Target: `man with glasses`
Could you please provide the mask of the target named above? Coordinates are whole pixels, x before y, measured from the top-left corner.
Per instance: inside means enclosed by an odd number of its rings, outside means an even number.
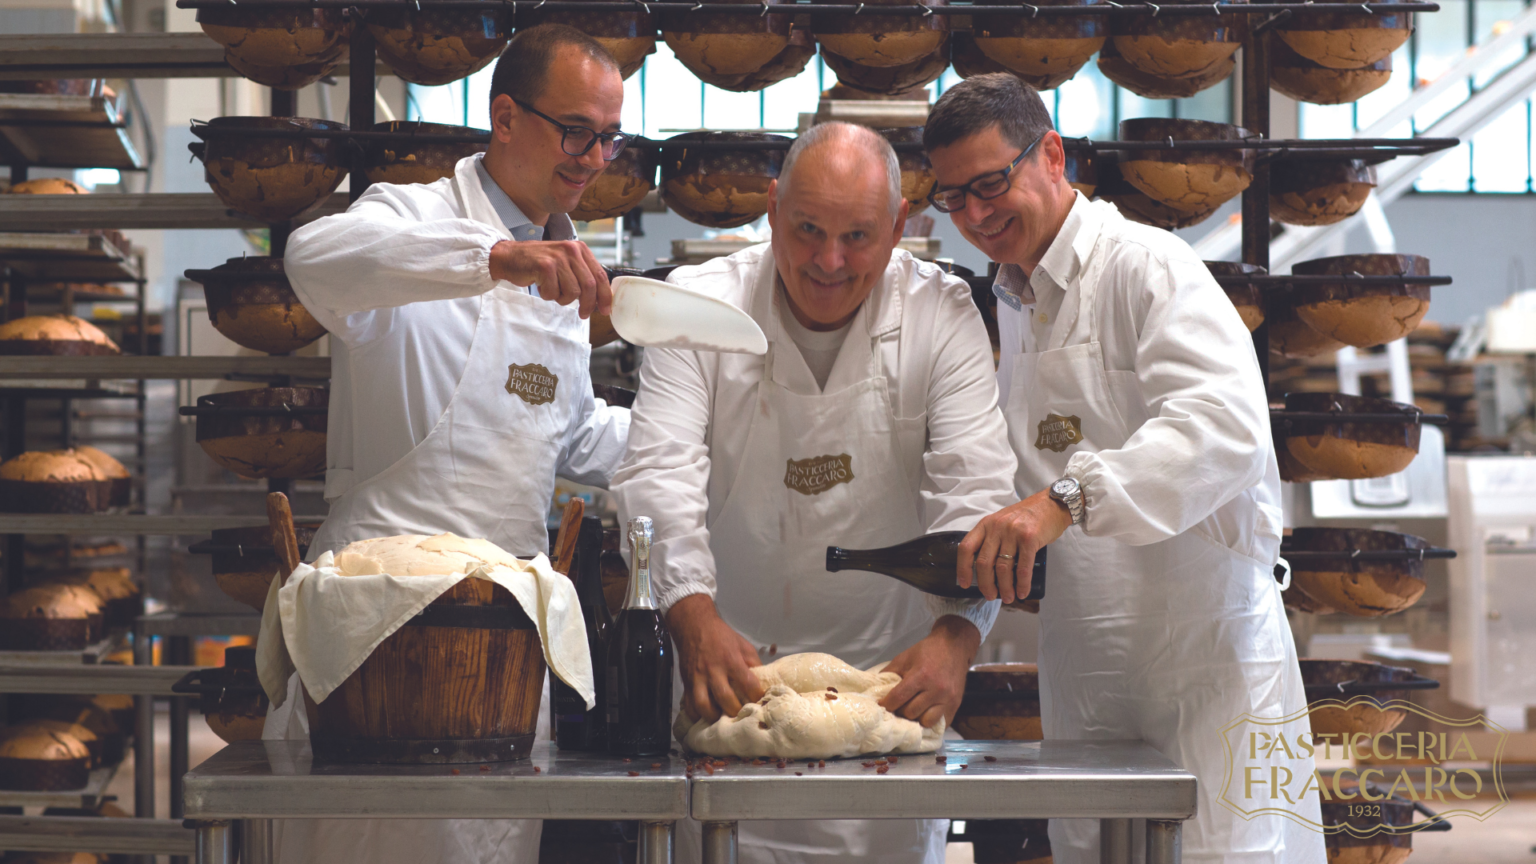
[[[1110,203],[1087,201],[1064,178],[1065,149],[1036,91],[1010,74],[973,76],[943,94],[925,124],[924,142],[939,182],[931,200],[975,246],[1001,265],[995,285],[1001,342],[1000,394],[1017,463],[1016,492],[1023,500],[981,520],[962,544],[956,581],[1006,601],[1027,594],[1034,554],[1049,542],[1050,589],[1041,604],[1039,650],[1042,719],[1046,738],[1144,739],[1199,778],[1199,811],[1182,836],[1185,861],[1320,863],[1326,857],[1321,833],[1295,819],[1271,813],[1246,820],[1221,801],[1228,763],[1222,730],[1245,716],[1269,720],[1297,717],[1282,727],[1288,742],[1310,734],[1296,653],[1272,570],[1277,560],[1282,526],[1276,458],[1272,450],[1265,388],[1248,331],[1197,255],[1172,233],[1126,221]],[[1099,862],[1097,821],[1053,820],[1050,833],[1054,860],[1074,864]],[[1297,804],[1265,802],[1317,824],[1321,816],[1316,795]],[[1311,776],[1312,758],[1308,755],[1285,764],[1299,776]]]
[[[764,693],[751,668],[786,654],[823,651],[862,669],[885,661],[903,680],[882,702],[892,711],[932,728],[955,715],[969,664],[996,615],[999,603],[939,600],[881,575],[825,572],[825,547],[871,548],[899,543],[930,531],[963,530],[1012,500],[1012,458],[997,400],[987,333],[965,283],[897,248],[907,213],[896,155],[883,137],[862,127],[831,123],[813,127],[796,140],[769,195],[771,242],[671,274],[670,281],[710,293],[751,313],[768,338],[767,356],[652,348],[646,352],[628,454],[612,485],[622,516],[645,515],[655,520],[650,574],[678,652],[684,711],[697,719],[733,715]],[[943,863],[946,822],[940,820],[742,822],[739,859],[757,864],[821,861]],[[683,860],[697,860],[698,823],[686,823],[678,838]]]
[[[389,535],[451,533],[490,540],[515,555],[530,556],[548,550],[546,519],[557,474],[585,484],[606,486],[623,453],[630,414],[593,398],[589,375],[588,315],[610,311],[611,296],[605,274],[565,216],[627,139],[618,129],[624,87],[616,62],[597,42],[568,26],[545,25],[518,32],[498,62],[492,79],[491,138],[485,153],[462,159],[452,176],[427,185],[374,184],[343,214],[320,219],[294,232],[285,257],[286,273],[303,304],[331,332],[333,363],[325,495],[331,511],[310,546],[310,559],[358,540]],[[284,820],[276,828],[280,862],[382,862],[536,862],[541,824],[536,821]],[[307,731],[295,677],[285,706],[268,716],[267,737],[305,739]]]

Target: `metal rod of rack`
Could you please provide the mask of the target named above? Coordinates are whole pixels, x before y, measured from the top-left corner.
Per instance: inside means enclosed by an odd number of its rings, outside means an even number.
[[[1438,2],[1333,3],[1210,3],[1161,5],[1149,3],[1112,4],[1099,3],[1077,6],[989,5],[894,5],[880,6],[805,2],[777,3],[592,2],[580,0],[428,0],[431,10],[494,9],[564,12],[623,12],[729,14],[784,14],[894,16],[969,15],[977,14],[1039,17],[1154,16],[1266,15],[1298,11],[1385,15],[1439,11]],[[244,7],[256,9],[287,8],[421,9],[419,0],[238,0],[177,0],[176,6],[183,9]]]
[[[1085,138],[1064,138],[1063,143],[1066,150],[1091,152],[1161,150],[1204,151],[1245,150],[1282,154],[1298,159],[1343,156],[1368,156],[1424,155],[1453,147],[1461,142],[1455,138],[1361,139],[1268,139],[1258,135],[1244,139],[1136,141],[1096,140]],[[228,136],[243,139],[337,139],[427,144],[464,143],[487,143],[490,139],[490,132],[468,131],[461,133],[424,133],[409,130],[270,128],[219,127],[193,122],[194,132],[202,137]],[[764,151],[788,150],[794,139],[747,141],[652,139],[637,135],[627,146],[671,150],[701,150]],[[921,152],[923,148],[917,141],[892,144],[897,152]]]
[[[1440,426],[1449,425],[1450,417],[1444,414],[1430,414],[1415,412],[1391,413],[1369,412],[1325,412],[1291,411],[1276,409],[1271,411],[1271,419],[1282,422],[1316,420],[1348,422],[1375,422],[1420,423]]]
[[[1330,550],[1287,550],[1282,543],[1281,556],[1290,561],[1323,560],[1334,560],[1343,559],[1369,561],[1448,559],[1457,557],[1457,552],[1452,549],[1435,547],[1418,549],[1378,550],[1367,550],[1355,549],[1334,551]]]
[[[1225,286],[1238,286],[1251,284],[1259,287],[1270,288],[1299,285],[1346,283],[1368,285],[1422,284],[1433,286],[1442,286],[1454,284],[1451,276],[1383,275],[1369,275],[1351,273],[1334,275],[1316,274],[1278,274],[1222,275],[1214,277],[1219,284]]]

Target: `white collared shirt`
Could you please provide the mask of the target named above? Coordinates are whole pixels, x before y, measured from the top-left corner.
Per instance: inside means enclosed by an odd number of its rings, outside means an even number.
[[[1133,545],[1151,544],[1195,528],[1214,541],[1240,551],[1279,546],[1281,519],[1278,467],[1271,440],[1267,396],[1250,335],[1233,306],[1190,245],[1169,232],[1127,220],[1108,202],[1090,202],[1078,192],[1066,222],[1027,281],[1017,265],[1004,265],[995,284],[1001,347],[998,377],[1005,410],[1016,356],[1052,345],[1064,347],[1087,342],[1090,321],[1100,343],[1110,389],[1132,435],[1119,449],[1075,453],[1065,471],[1083,485],[1087,516],[1082,529],[1091,536],[1111,537]],[[1055,332],[1064,304],[1074,304],[1091,255],[1102,259],[1094,309],[1078,311],[1065,335]],[[1020,498],[1040,491],[1019,488]]]

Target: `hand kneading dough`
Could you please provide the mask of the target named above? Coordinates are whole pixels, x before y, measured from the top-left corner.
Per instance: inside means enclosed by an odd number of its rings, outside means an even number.
[[[420,535],[401,535],[353,542],[336,554],[333,564],[342,576],[374,575],[387,574],[397,577],[449,575],[472,572],[483,567],[498,565],[517,567],[519,559],[487,540],[463,538],[450,533],[432,536]]]
[[[939,750],[944,729],[942,721],[938,729],[926,729],[917,722],[900,718],[878,704],[900,680],[899,674],[880,671],[884,664],[862,672],[832,656],[818,652],[790,655],[753,671],[767,691],[760,701],[746,704],[734,718],[723,717],[713,723],[693,720],[680,711],[674,724],[674,736],[690,750],[712,756],[803,758],[851,757],[869,753],[921,753]]]

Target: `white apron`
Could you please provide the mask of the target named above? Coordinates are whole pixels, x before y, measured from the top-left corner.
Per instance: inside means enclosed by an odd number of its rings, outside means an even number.
[[[1158,543],[1137,547],[1070,529],[1051,545],[1049,589],[1040,609],[1039,654],[1043,729],[1047,739],[1142,739],[1198,777],[1198,814],[1184,826],[1183,860],[1281,864],[1321,864],[1325,854],[1322,834],[1276,814],[1244,820],[1218,802],[1227,763],[1221,730],[1245,714],[1278,719],[1306,706],[1296,653],[1272,570],[1279,537],[1262,538],[1255,549],[1234,551],[1192,530]],[[1125,377],[1116,384],[1134,389],[1134,374],[1107,372],[1093,319],[1094,291],[1102,272],[1103,253],[1094,251],[1077,287],[1076,314],[1088,316],[1088,343],[1063,345],[1071,329],[1069,293],[1044,351],[1034,350],[1025,321],[1026,350],[1016,358],[1005,415],[1019,464],[1017,493],[1027,497],[1064,476],[1068,460],[1076,453],[1119,449],[1133,433],[1118,405],[1110,374]],[[1051,820],[1050,835],[1054,860],[1061,864],[1098,864],[1097,820]],[[1047,415],[1079,419],[1081,440],[1058,452],[1038,444]],[[1289,740],[1310,729],[1305,717],[1284,727]],[[1315,795],[1309,805],[1311,820],[1321,818]]]
[[[826,573],[825,546],[869,548],[896,544],[922,534],[918,465],[903,465],[887,380],[867,328],[867,302],[853,321],[843,352],[867,370],[860,382],[835,392],[802,396],[786,388],[787,364],[803,363],[779,323],[783,308],[774,311],[762,382],[741,465],[724,505],[709,527],[711,547],[719,575],[716,602],[723,619],[760,650],[777,645],[777,656],[810,651],[831,653],[862,669],[892,658],[928,634],[934,618],[921,592],[883,575],[857,572]],[[850,861],[943,864],[947,820],[810,820],[804,821],[742,821],[739,826],[739,859],[744,864]],[[679,833],[679,861],[699,861],[699,825],[690,819]]]
[[[443,415],[424,440],[388,469],[346,491],[334,501],[309,550],[310,559],[358,540],[390,535],[451,533],[489,540],[518,556],[548,551],[546,516],[552,498],[557,464],[574,411],[586,394],[590,351],[585,324],[574,306],[560,306],[503,282],[485,294],[464,373]],[[542,823],[536,820],[278,820],[275,832],[278,864],[391,864],[479,864],[483,862],[536,862]],[[308,738],[295,679],[284,706],[269,713],[264,738]],[[469,216],[492,226],[511,239],[472,176],[455,178]],[[538,743],[548,742],[547,712],[541,710]]]

